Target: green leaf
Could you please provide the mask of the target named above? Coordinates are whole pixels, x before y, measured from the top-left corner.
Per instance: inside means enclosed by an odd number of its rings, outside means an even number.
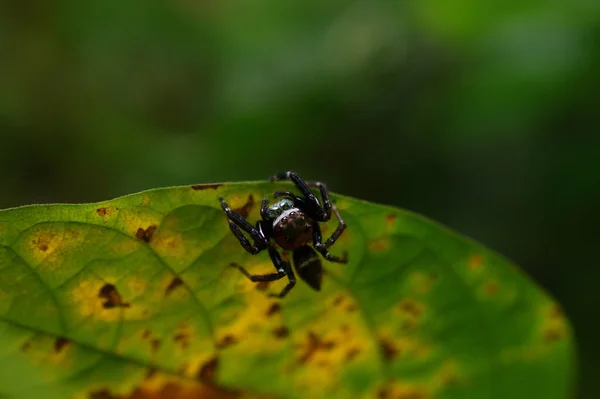
[[[321,293],[300,282],[283,301],[267,297],[287,284],[284,280],[267,285],[252,283],[228,264],[238,262],[254,273],[274,272],[267,253],[249,256],[231,233],[217,198],[221,196],[253,222],[258,219],[259,200],[287,184],[242,183],[157,189],[97,204],[67,205],[38,205],[0,211],[0,398],[166,398],[171,397],[206,398],[270,397],[285,398],[532,398],[570,398],[574,369],[574,348],[570,326],[556,303],[503,257],[420,216],[394,208],[333,194],[348,228],[331,250],[337,255],[347,250],[351,261],[346,265],[323,262],[326,269]],[[322,223],[324,236],[332,233],[338,222]]]

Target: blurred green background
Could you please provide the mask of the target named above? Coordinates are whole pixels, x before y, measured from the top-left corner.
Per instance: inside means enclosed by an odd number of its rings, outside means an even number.
[[[294,169],[307,179],[326,181],[334,191],[419,212],[472,237],[513,259],[561,302],[574,324],[581,353],[580,398],[600,398],[599,300],[597,296],[600,273],[598,262],[600,207],[600,98],[600,3],[596,0],[545,1],[515,0],[495,4],[472,0],[304,1],[257,0],[251,1],[184,0],[129,2],[110,0],[3,0],[0,6],[0,208],[43,202],[91,202],[161,186],[265,178],[280,170]]]

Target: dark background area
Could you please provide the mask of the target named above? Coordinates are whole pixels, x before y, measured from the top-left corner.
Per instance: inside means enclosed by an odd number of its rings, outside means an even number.
[[[0,208],[46,202],[94,202],[154,187],[196,183],[264,179],[277,171],[293,169],[307,179],[327,181],[332,191],[413,210],[443,223],[510,257],[561,302],[574,325],[581,358],[580,398],[600,398],[599,300],[597,295],[600,276],[598,261],[600,210],[600,99],[600,2],[593,0],[548,1],[514,0],[495,5],[473,0],[373,1],[245,1],[185,0],[129,2],[110,0],[3,0],[0,5]]]

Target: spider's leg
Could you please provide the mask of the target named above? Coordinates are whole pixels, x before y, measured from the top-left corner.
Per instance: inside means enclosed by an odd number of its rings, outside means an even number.
[[[291,171],[282,172],[275,175],[269,178],[269,181],[287,180],[288,179],[292,181],[305,197],[309,198],[311,196],[316,198],[308,186],[303,179],[298,176],[295,172]]]
[[[283,272],[264,274],[266,275],[254,275],[248,272],[245,268],[240,265],[236,263],[231,263],[230,266],[234,267],[244,274],[247,278],[253,282],[258,282],[267,281],[265,282],[275,281],[285,277],[286,274]]]
[[[328,250],[329,247],[335,243],[345,229],[346,225],[342,219],[337,208],[333,204],[333,211],[338,219],[339,223],[338,227],[331,236],[325,243],[322,243],[322,237],[320,227],[317,221],[313,223],[313,243],[316,250],[322,254],[324,258],[332,262],[341,263],[348,263],[348,256],[346,251],[341,257],[339,257],[331,254]]]
[[[229,219],[229,225],[230,229],[245,250],[251,254],[254,255],[258,253],[264,249],[256,245],[252,245],[248,239],[244,235],[236,225]]]
[[[324,244],[326,249],[327,248],[328,248],[336,242],[346,228],[347,227],[339,212],[339,211],[334,203],[331,208],[337,219],[339,224],[338,226],[330,238],[328,238]]]
[[[293,200],[297,199],[296,198],[296,195],[293,193],[289,191],[277,191],[273,193],[273,197],[276,198],[285,197],[283,196],[288,197]]]
[[[260,213],[263,220],[267,220],[268,218],[267,213],[266,215],[267,210],[268,200],[269,199],[266,198],[262,199],[261,204]]]
[[[270,297],[283,298],[284,298],[295,285],[296,282],[295,277],[291,276],[289,282],[279,294],[269,294]]]
[[[325,184],[320,182],[306,182],[307,185],[316,187],[319,189],[323,203],[323,207],[327,216],[327,220],[329,220],[331,216],[332,210],[332,204],[330,200],[329,195],[327,188]]]
[[[289,291],[293,288],[296,283],[296,279],[292,269],[289,263],[283,261],[280,255],[274,248],[270,247],[269,250],[269,254],[275,266],[278,270],[278,273],[283,273],[288,276],[289,282],[279,294],[271,294],[268,296],[273,297],[282,298],[286,296]]]
[[[275,181],[288,179],[292,181],[300,191],[305,198],[306,203],[309,205],[312,215],[309,215],[318,221],[322,221],[324,222],[329,220],[331,215],[331,206],[326,187],[321,183],[313,183],[320,188],[319,189],[323,198],[325,209],[319,202],[319,201],[309,188],[308,184],[293,171],[288,171],[279,173],[271,177],[269,181]]]
[[[241,272],[249,279],[254,282],[268,282],[280,280],[287,275],[289,280],[288,284],[284,288],[280,294],[270,294],[271,297],[283,298],[294,286],[296,282],[295,276],[291,268],[289,263],[283,261],[277,251],[273,248],[269,246],[269,254],[274,265],[277,270],[277,273],[271,273],[263,275],[253,275],[240,265],[232,262],[229,266],[237,268]]]
[[[254,255],[269,246],[269,239],[263,235],[260,230],[254,227],[249,223],[240,215],[231,209],[224,199],[220,197],[222,208],[226,213],[228,220],[230,229],[245,250]],[[251,244],[241,231],[240,228],[250,234],[254,241],[254,245]]]

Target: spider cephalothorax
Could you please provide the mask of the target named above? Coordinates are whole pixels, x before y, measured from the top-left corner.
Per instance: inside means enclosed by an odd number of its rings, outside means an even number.
[[[294,207],[293,201],[288,198],[284,198],[275,204],[268,207],[266,213],[269,218],[273,218],[272,229],[272,238],[282,248],[288,250],[293,250],[307,244],[312,238],[313,227],[312,226],[313,222],[301,209]]]
[[[242,266],[232,264],[253,281],[276,281],[288,275],[289,283],[280,294],[274,296],[283,298],[295,284],[295,276],[289,263],[283,260],[271,242],[272,240],[283,249],[292,251],[292,256],[297,274],[315,290],[320,291],[322,276],[322,265],[315,249],[327,260],[340,263],[347,263],[347,253],[340,257],[330,254],[327,249],[335,243],[346,227],[335,205],[331,202],[325,185],[319,182],[307,183],[294,172],[288,171],[271,177],[271,181],[286,179],[292,180],[303,196],[297,196],[291,192],[274,192],[274,198],[282,198],[270,206],[267,199],[262,200],[260,213],[262,218],[253,226],[240,215],[230,208],[223,198],[220,199],[222,207],[227,215],[231,231],[249,253],[254,254],[267,249],[277,272],[265,275],[251,275]],[[332,212],[336,215],[339,225],[330,238],[323,243],[319,222],[326,222],[330,220]],[[322,198],[323,206],[311,191],[309,185],[318,187]],[[251,236],[253,243],[241,232],[242,229]]]

